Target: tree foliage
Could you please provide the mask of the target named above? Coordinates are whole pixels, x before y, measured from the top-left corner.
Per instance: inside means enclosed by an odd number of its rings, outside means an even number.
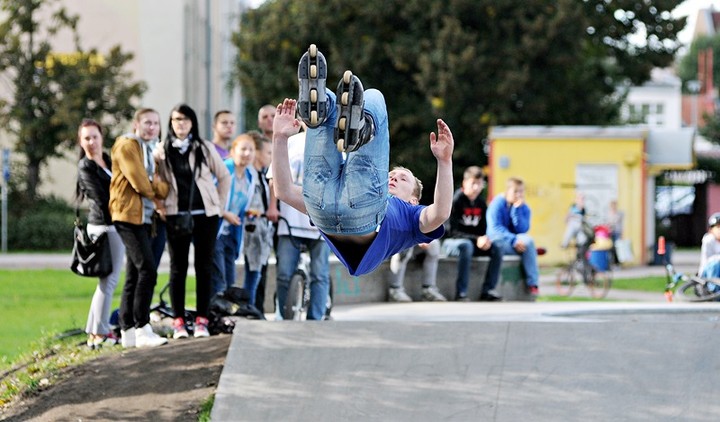
[[[41,168],[48,158],[60,156],[70,147],[76,145],[77,127],[83,117],[95,118],[107,128],[117,130],[121,123],[131,118],[134,108],[131,103],[142,95],[146,89],[144,83],[131,81],[132,75],[123,68],[132,58],[132,54],[122,52],[118,45],[104,55],[93,49],[85,51],[81,48],[76,29],[78,17],[68,15],[65,9],[57,5],[57,0],[0,0],[0,10],[5,18],[0,23],[0,73],[11,91],[7,98],[0,99],[0,120],[5,128],[16,137],[15,151],[22,153],[28,162],[24,189],[30,198],[35,198]],[[53,52],[52,39],[63,31],[70,31],[74,41],[74,52]],[[108,143],[117,133],[113,131],[104,135]],[[42,15],[50,15],[50,20],[41,21]]]
[[[683,83],[683,89],[685,93],[689,93],[687,86],[687,82],[693,80],[699,80],[698,56],[702,51],[712,50],[713,62],[713,81],[720,81],[720,63],[717,62],[720,60],[720,35],[712,36],[699,36],[694,39],[685,55],[679,60],[678,67],[678,75]]]
[[[278,102],[285,97],[296,97],[297,87],[296,65],[309,43],[316,43],[328,60],[330,77],[327,84],[332,87],[345,69],[351,69],[368,86],[384,92],[390,116],[391,162],[408,166],[428,185],[434,181],[435,163],[428,147],[427,133],[435,129],[435,118],[445,119],[456,137],[455,170],[458,176],[467,165],[487,164],[483,142],[491,125],[539,125],[608,124],[617,121],[622,95],[617,95],[617,87],[646,82],[653,67],[670,65],[679,46],[676,33],[685,26],[685,18],[674,20],[669,12],[678,5],[676,0],[618,0],[610,2],[603,0],[508,0],[501,2],[490,0],[367,0],[359,3],[336,0],[274,0],[244,14],[240,29],[232,39],[238,50],[236,78],[243,88],[250,117],[261,104]]]
[[[713,58],[712,76],[714,81],[720,80],[720,41],[720,36],[715,35],[713,36],[700,36],[694,39],[687,52],[680,60],[678,66],[678,74],[683,83],[683,89],[685,93],[690,93],[687,87],[687,82],[693,80],[700,80],[699,71],[699,56],[700,52],[711,50]],[[698,133],[710,142],[716,145],[720,145],[720,116],[717,112],[714,114],[703,113],[703,119],[704,125],[698,128]],[[720,165],[714,157],[699,156],[697,159],[697,168],[710,171],[714,176],[715,182],[720,181]],[[702,92],[708,87],[701,87]]]

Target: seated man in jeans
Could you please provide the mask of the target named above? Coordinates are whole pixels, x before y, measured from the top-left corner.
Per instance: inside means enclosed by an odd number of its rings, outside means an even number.
[[[538,253],[534,241],[528,234],[530,227],[531,211],[524,198],[524,183],[521,179],[513,177],[508,179],[505,192],[497,195],[489,205],[487,218],[488,222],[488,234],[494,243],[498,245],[505,255],[519,255],[521,259],[521,264],[526,280],[527,292],[534,297],[540,293],[538,288],[539,272],[537,261]]]
[[[486,234],[487,226],[487,204],[480,195],[485,185],[482,169],[477,166],[471,166],[465,170],[461,187],[455,193],[449,223],[450,227],[449,238],[444,241],[443,248],[448,256],[458,256],[458,272],[456,282],[456,301],[468,301],[467,291],[471,265],[473,256],[489,256],[490,260],[483,283],[479,300],[484,301],[498,301],[502,299],[491,292],[497,285],[500,275],[503,254],[500,248],[492,242]]]
[[[404,286],[404,282],[407,266],[410,260],[422,253],[423,264],[422,293],[421,297],[423,301],[438,301],[442,302],[448,300],[439,291],[436,284],[440,250],[441,249],[440,240],[434,240],[429,243],[423,243],[392,256],[390,262],[391,275],[388,296],[389,301],[394,302],[411,302],[412,300],[409,295],[405,292]]]
[[[337,95],[326,89],[327,65],[323,56],[312,44],[298,65],[299,100],[286,99],[278,107],[274,122],[273,147],[276,197],[302,212],[306,213],[351,275],[369,274],[386,259],[419,243],[426,243],[443,236],[443,222],[449,217],[452,199],[452,158],[454,140],[448,125],[437,119],[437,133],[431,132],[429,138],[430,149],[437,161],[437,180],[433,204],[426,206],[418,205],[416,177],[406,168],[395,168],[389,172],[389,134],[387,108],[382,93],[374,88],[365,91],[359,79],[349,71],[345,72],[338,85]],[[306,138],[304,183],[302,187],[292,184],[288,161],[287,138],[299,131],[300,123],[295,117],[296,109],[308,129]]]

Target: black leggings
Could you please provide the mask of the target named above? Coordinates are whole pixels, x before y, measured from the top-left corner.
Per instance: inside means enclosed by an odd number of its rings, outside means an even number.
[[[170,298],[175,317],[184,317],[185,313],[186,278],[187,274],[190,243],[194,244],[194,265],[196,276],[196,307],[198,316],[207,317],[211,291],[211,276],[216,237],[218,228],[219,219],[216,215],[209,217],[203,214],[193,216],[194,224],[192,235],[178,235],[172,231],[171,225],[167,225],[168,248],[170,259]]]

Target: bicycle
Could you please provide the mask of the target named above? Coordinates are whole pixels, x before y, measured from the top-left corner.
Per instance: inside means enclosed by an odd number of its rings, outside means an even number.
[[[559,270],[556,276],[556,288],[559,295],[569,297],[573,292],[575,288],[580,281],[586,286],[589,291],[592,298],[601,299],[606,297],[612,285],[612,273],[609,269],[606,271],[601,271],[592,264],[588,258],[590,247],[594,239],[588,236],[587,240],[580,244],[576,244],[576,251],[575,258],[568,264]],[[582,225],[588,225],[584,220]]]
[[[297,268],[291,278],[285,303],[282,309],[279,310],[280,314],[284,320],[290,320],[299,321],[307,318],[307,312],[310,302],[310,257],[307,245],[291,233],[293,228],[284,217],[279,217],[278,224],[283,221],[288,229],[288,236],[292,243],[300,252],[300,257]],[[326,305],[326,310],[323,320],[329,320],[333,304],[333,291],[334,289],[332,277],[329,277],[329,292]]]
[[[665,262],[665,267],[667,280],[665,288],[664,294],[668,302],[672,302],[676,295],[689,302],[701,302],[714,301],[720,299],[720,279],[714,278],[707,278],[695,275],[689,276],[683,273],[676,271],[673,265],[669,262]],[[658,239],[658,255],[662,256],[664,261],[666,252],[665,238],[661,235]]]

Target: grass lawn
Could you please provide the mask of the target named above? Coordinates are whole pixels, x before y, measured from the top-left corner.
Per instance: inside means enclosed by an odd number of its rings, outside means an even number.
[[[612,283],[612,288],[614,289],[653,292],[658,292],[662,294],[665,290],[665,287],[667,280],[666,276],[654,276],[642,278],[626,279],[614,279]]]
[[[74,329],[84,329],[86,322],[91,299],[97,284],[97,279],[78,276],[68,270],[0,270],[0,319],[2,323],[0,330],[0,369],[9,367],[18,356],[29,351],[31,344],[41,338]],[[195,304],[195,276],[188,276],[187,295],[187,305],[192,308]],[[168,274],[159,274],[153,303],[157,302],[157,294],[167,281]],[[113,309],[119,306],[120,294],[124,281],[124,273],[114,294]],[[167,294],[165,298],[169,302]]]

